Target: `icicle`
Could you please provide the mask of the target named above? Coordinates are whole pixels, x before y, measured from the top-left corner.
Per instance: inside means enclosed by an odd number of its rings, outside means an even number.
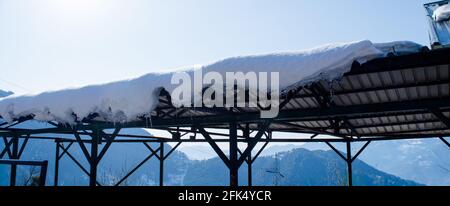
[[[334,101],[334,90],[333,85],[335,81],[336,80],[332,80],[328,82],[329,89],[330,93],[330,102],[333,103]]]
[[[144,115],[145,123],[146,128],[148,128],[148,116],[146,115]]]
[[[149,115],[150,127],[151,128],[153,128],[152,120],[151,115]]]

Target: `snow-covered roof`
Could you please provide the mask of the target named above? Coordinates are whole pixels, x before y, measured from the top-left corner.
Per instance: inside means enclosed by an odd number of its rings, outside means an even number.
[[[446,1],[442,1],[430,3],[424,5],[427,15],[427,19],[430,29],[430,40],[432,46],[443,46],[450,45],[450,11],[449,0],[444,0]]]
[[[173,73],[151,73],[135,79],[121,81],[100,85],[93,85],[75,89],[68,89],[33,95],[8,97],[0,100],[0,115],[7,121],[26,116],[33,115],[35,119],[45,121],[54,121],[74,123],[74,113],[78,119],[82,119],[94,113],[109,121],[132,121],[141,116],[150,114],[157,106],[161,89],[163,88],[170,93],[177,86],[170,83]],[[396,42],[376,44],[366,40],[354,42],[327,45],[307,50],[296,52],[237,57],[225,59],[218,62],[197,68],[186,68],[187,73],[192,76],[194,70],[202,69],[204,73],[214,71],[223,74],[227,72],[279,72],[281,90],[290,89],[294,86],[303,86],[321,80],[334,80],[341,77],[350,70],[354,62],[364,63],[373,59],[383,57],[390,53],[404,54],[420,52],[424,46],[411,42]]]
[[[449,20],[450,18],[450,5],[448,4],[444,4],[446,5],[439,6],[433,13],[433,19],[438,22],[445,21]]]

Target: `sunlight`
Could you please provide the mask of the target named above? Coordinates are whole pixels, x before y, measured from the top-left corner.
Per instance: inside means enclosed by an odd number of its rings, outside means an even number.
[[[96,16],[104,11],[108,6],[111,1],[99,0],[49,0],[48,5],[53,11],[57,12],[60,17],[66,17],[72,18],[74,17],[78,19],[87,18],[94,16]]]
[[[102,6],[102,4],[106,1],[100,0],[53,0],[50,2],[61,9],[69,11],[88,11],[97,9]]]
[[[48,0],[43,8],[46,8],[46,11],[53,15],[55,19],[53,20],[56,22],[60,22],[61,25],[69,25],[76,26],[76,25],[85,27],[89,25],[96,27],[93,25],[99,24],[99,21],[110,19],[112,14],[120,11],[120,7],[117,1],[108,0]]]

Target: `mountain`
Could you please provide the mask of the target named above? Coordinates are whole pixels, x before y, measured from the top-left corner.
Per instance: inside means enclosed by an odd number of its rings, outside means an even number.
[[[191,144],[187,143],[185,144],[190,144],[186,146],[182,146],[177,150],[186,154],[189,159],[194,160],[206,160],[217,157],[217,155],[215,152],[208,143],[199,143]],[[274,144],[270,146],[268,146],[261,152],[260,156],[271,156],[281,152],[284,152],[292,150],[297,148],[302,147],[302,144]],[[229,153],[227,148],[222,148],[222,150],[225,154]],[[261,147],[258,147],[254,149],[257,150]],[[255,154],[256,152],[252,153]]]
[[[187,157],[191,160],[205,160],[217,157],[217,155],[210,145],[206,143],[207,144],[191,144],[187,146],[185,146],[182,144],[178,150],[178,151],[182,152],[187,155]],[[224,150],[222,150],[226,153],[228,151]]]
[[[12,93],[14,92],[9,91],[0,90],[0,98],[9,96],[15,93]]]
[[[103,185],[113,185],[123,177],[150,154],[150,150],[142,143],[113,143],[101,161],[98,167],[98,181]],[[44,140],[30,139],[21,159],[24,160],[49,160],[46,185],[53,185],[54,174],[55,152],[56,147],[54,141]],[[165,184],[170,185],[181,185],[184,177],[185,171],[189,160],[184,153],[175,150],[165,161]],[[88,185],[89,179],[87,175],[72,161],[67,154],[60,160],[59,171],[59,185],[67,186],[70,185]],[[143,165],[130,176],[122,185],[159,185],[159,161],[153,157]],[[78,144],[74,143],[69,150],[72,156],[76,158],[85,169],[89,170],[89,166]],[[32,167],[20,166],[18,168],[17,181],[18,185],[22,184],[24,180],[30,173]],[[0,185],[7,185],[9,181],[9,167],[0,166]],[[136,135],[151,135],[148,131],[141,129],[123,129],[120,133]],[[44,123],[33,121],[29,121],[22,124],[21,127],[30,128],[38,128],[49,127]],[[164,148],[166,153],[173,147],[166,144]],[[159,144],[155,143],[150,145],[156,150]],[[0,142],[0,148],[3,148],[3,142]],[[104,146],[99,145],[99,150]],[[67,136],[59,134],[59,137]],[[69,144],[65,143],[66,147]],[[106,132],[112,132],[107,130]]]
[[[253,165],[254,185],[343,185],[346,181],[346,164],[333,151],[309,151],[305,149],[295,149],[299,147],[309,147],[313,145],[279,145],[275,144],[266,149]],[[228,171],[212,150],[209,145],[188,145],[176,151],[165,161],[165,185],[228,185]],[[98,171],[98,181],[103,185],[111,185],[115,183],[136,165],[151,153],[142,143],[125,143],[113,144],[100,163]],[[401,179],[378,170],[359,160],[354,163],[355,185],[415,185],[415,183]],[[55,145],[53,141],[33,139],[29,141],[22,158],[24,160],[49,160],[47,182],[48,186],[53,184]],[[88,178],[66,154],[60,161],[59,181],[60,185],[88,185]],[[122,185],[157,185],[159,176],[159,162],[156,158],[152,158],[132,175]],[[86,160],[78,144],[73,144],[69,151],[87,170],[89,168]],[[50,126],[45,123],[33,121],[22,123],[21,127],[32,128],[41,128]],[[0,185],[5,185],[8,179],[9,167],[1,166],[0,171]],[[18,184],[29,174],[30,168],[21,166],[18,170]],[[149,135],[148,131],[140,129],[128,129],[121,131],[128,134],[143,135]],[[265,172],[278,167],[284,178],[275,178],[274,174]],[[246,165],[244,164],[240,170],[241,176],[240,183],[246,183]],[[389,148],[376,148],[374,143],[372,148],[381,153]],[[396,155],[394,150],[393,154],[387,154],[385,159],[380,158],[380,162],[388,160],[390,155]],[[400,171],[387,167],[382,167],[387,169],[389,173]],[[171,149],[171,145],[165,145],[166,153]],[[414,160],[409,169],[414,173]],[[375,162],[369,163],[377,168],[381,167]],[[371,155],[370,146],[365,154]],[[193,152],[197,155],[197,160],[191,156]],[[207,155],[213,159],[200,158]],[[406,156],[415,154],[405,152]],[[381,154],[371,154],[376,156],[381,157]],[[57,135],[61,138],[66,135]],[[4,143],[0,142],[1,149]],[[370,161],[376,161],[371,159],[366,157]],[[153,148],[159,146],[155,144]],[[392,174],[400,176],[396,173]]]
[[[344,186],[346,183],[346,163],[331,151],[311,151],[304,149],[295,149],[289,152],[280,153],[276,156],[260,157],[253,165],[253,182],[255,186],[260,185],[269,186],[273,185],[294,186]],[[184,185],[202,186],[207,185],[228,185],[228,171],[225,166],[219,158],[208,159],[210,160],[198,161],[194,161],[188,168],[184,181]],[[420,185],[412,181],[405,180],[378,170],[359,160],[356,160],[353,165],[353,177],[354,185],[375,186],[411,186]],[[245,185],[247,182],[246,167],[245,163],[240,170],[240,184]]]
[[[379,141],[370,143],[369,145],[359,157],[363,161],[376,168],[391,174],[423,184],[437,186],[450,186],[450,149],[440,140],[436,138],[431,139],[396,140],[394,141]],[[330,150],[327,145],[320,143],[307,143],[301,147],[311,150]],[[353,147],[353,153],[362,146],[362,143],[355,143]],[[344,144],[334,144],[340,151],[345,151]]]
[[[288,185],[292,186],[329,185],[345,185],[346,179],[346,164],[331,151],[311,151],[304,149],[295,149],[289,152],[280,153],[274,156],[261,156],[253,165],[253,171],[254,185]],[[165,185],[228,185],[228,170],[220,159],[216,158],[201,161],[195,160],[189,160],[183,152],[175,152],[165,161]],[[113,144],[99,165],[98,180],[102,185],[113,185],[122,177],[150,153],[142,144],[130,143],[122,144]],[[354,185],[418,185],[411,181],[407,181],[380,171],[357,159],[354,164]],[[47,182],[48,186],[53,183],[54,161],[54,143],[50,141],[36,140],[30,140],[29,144],[24,153],[23,159],[30,160],[49,160]],[[59,185],[88,185],[88,177],[66,156],[60,160]],[[123,185],[158,185],[159,162],[154,158],[134,173]],[[88,165],[78,145],[74,144],[69,151],[88,170]],[[29,171],[28,167],[19,167],[18,172],[18,183],[20,184]],[[1,184],[5,185],[8,179],[8,169],[0,167]],[[243,185],[247,180],[245,163],[240,170],[240,181]],[[284,176],[282,177],[266,171],[278,171]],[[171,147],[167,144],[164,149],[168,151]],[[135,133],[142,133],[138,129]]]
[[[437,139],[423,139],[398,141],[380,142],[376,142],[370,145],[360,158],[369,164],[383,171],[408,179],[428,185],[442,186],[446,186],[450,185],[450,148],[445,145],[442,141],[436,138]]]
[[[103,185],[114,185],[132,169],[148,156],[150,152],[143,144],[131,143],[127,143],[115,144],[113,143],[101,161],[98,167],[98,181]],[[23,159],[32,160],[39,160],[46,159],[50,160],[48,169],[47,184],[53,185],[54,168],[55,143],[47,141],[37,140],[30,140],[27,150],[24,154]],[[133,174],[121,185],[159,185],[159,162],[154,156]],[[89,179],[75,163],[66,155],[60,160],[59,181],[59,185],[88,185]],[[174,152],[165,161],[165,183],[169,185],[181,185],[185,173],[184,169],[188,160],[184,154],[179,152]],[[82,152],[77,144],[73,144],[69,151],[88,171],[89,166]],[[18,181],[26,175],[28,167],[20,168],[18,175]],[[151,144],[152,148],[157,150],[158,144]],[[168,145],[165,145],[165,151],[168,151],[172,148]]]
[[[279,153],[281,153],[291,151],[298,148],[301,148],[303,144],[287,144],[280,143],[276,144],[270,144],[262,151],[260,156],[273,156]]]

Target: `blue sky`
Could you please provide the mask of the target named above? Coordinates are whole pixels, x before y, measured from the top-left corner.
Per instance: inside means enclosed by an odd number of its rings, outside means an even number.
[[[134,77],[151,72],[158,72],[190,65],[207,63],[230,56],[300,50],[327,43],[352,41],[366,39],[378,42],[401,40],[409,40],[428,45],[428,28],[424,17],[425,13],[422,4],[430,0],[255,0],[91,0],[0,0],[0,89],[11,90],[19,94],[39,92],[106,82]]]

